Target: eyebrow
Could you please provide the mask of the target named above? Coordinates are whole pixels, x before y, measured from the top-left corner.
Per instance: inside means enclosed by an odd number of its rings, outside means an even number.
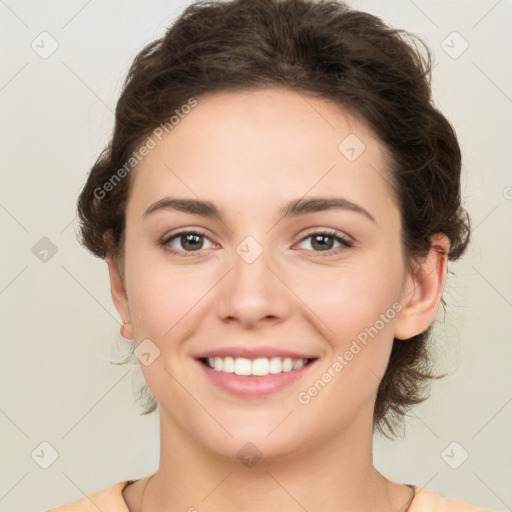
[[[280,211],[282,217],[294,217],[306,214],[335,209],[347,210],[361,214],[365,216],[375,223],[377,223],[374,217],[365,209],[359,205],[343,198],[315,197],[317,198],[306,199],[302,198],[291,201],[283,206]],[[150,205],[143,215],[144,219],[154,212],[170,209],[221,220],[225,219],[225,214],[211,202],[204,200],[166,197],[157,201]]]

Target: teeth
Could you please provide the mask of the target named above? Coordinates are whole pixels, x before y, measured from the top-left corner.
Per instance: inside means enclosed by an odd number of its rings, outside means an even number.
[[[293,366],[293,363],[291,358],[285,358],[282,364],[282,368],[284,372],[288,372],[292,370]]]
[[[294,370],[299,369],[303,366],[304,366],[303,360],[294,360],[292,368]]]
[[[283,371],[281,358],[277,357],[274,357],[270,359],[270,365],[269,372],[273,374],[281,373]]]
[[[227,373],[234,373],[235,369],[235,363],[233,358],[231,357],[226,357],[223,359],[222,366],[222,371],[226,372]]]
[[[212,369],[226,373],[235,373],[236,375],[255,376],[265,376],[269,374],[277,374],[283,372],[288,372],[302,368],[308,361],[307,359],[299,359],[272,357],[273,358],[260,358],[252,360],[245,358],[221,357],[207,358],[208,366]]]
[[[255,359],[252,363],[251,368],[251,372],[253,375],[264,376],[269,374],[269,370],[270,364],[268,359],[266,358],[258,358],[260,359]]]
[[[236,358],[234,362],[234,373],[237,375],[251,375],[251,362],[249,359],[241,358]]]

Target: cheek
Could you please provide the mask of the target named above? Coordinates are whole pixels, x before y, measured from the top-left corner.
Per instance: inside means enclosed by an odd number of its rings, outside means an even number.
[[[134,268],[131,275],[131,287],[130,304],[135,319],[134,326],[136,339],[143,338],[154,339],[157,345],[164,340],[177,336],[189,324],[195,321],[197,312],[200,308],[201,299],[207,291],[198,278],[186,273],[172,270],[172,275],[168,272],[163,272],[154,267],[138,265]]]
[[[308,298],[305,302],[309,310],[314,312],[315,324],[329,344],[329,351],[323,369],[343,377],[337,379],[330,390],[343,393],[354,386],[361,390],[360,398],[367,397],[374,392],[386,368],[392,346],[395,319],[401,307],[398,301],[400,289],[401,272],[399,267],[392,267],[381,260],[372,262],[365,261],[360,264],[338,269],[327,268],[315,273],[314,287],[303,284],[297,295]],[[339,363],[335,368],[331,368],[335,360]]]
[[[167,372],[181,380],[180,372],[181,363],[187,356],[188,346],[186,342],[191,337],[204,316],[204,303],[205,295],[211,287],[205,279],[200,279],[184,267],[172,269],[150,264],[144,264],[141,259],[134,259],[132,267],[127,263],[127,273],[130,288],[129,299],[136,344],[148,339],[157,346],[160,353],[150,364],[141,366],[145,380],[153,394],[160,403],[168,403],[171,397],[180,397],[179,388]],[[182,398],[186,404],[188,398]],[[167,393],[173,388],[174,393]],[[178,402],[173,402],[176,407]]]
[[[305,298],[304,302],[309,309],[314,312],[325,325],[328,331],[334,339],[344,339],[355,336],[365,328],[371,326],[390,310],[388,316],[392,320],[396,315],[392,305],[400,296],[400,274],[399,269],[394,269],[377,262],[373,265],[363,263],[338,269],[326,268],[317,271],[314,275],[314,286],[309,278],[307,282],[297,283],[298,295]]]
[[[362,407],[371,408],[381,379],[385,373],[393,343],[393,327],[397,313],[401,308],[397,300],[398,295],[397,277],[389,267],[387,272],[368,272],[368,267],[358,269],[354,268],[340,272],[334,277],[332,273],[318,274],[315,279],[315,292],[310,292],[307,306],[319,316],[315,323],[329,343],[330,351],[313,379],[305,384],[297,398],[303,408],[305,421],[318,416],[325,418],[325,436],[333,435],[332,427],[349,422]],[[312,419],[311,428],[315,427]],[[339,407],[331,406],[339,403]]]

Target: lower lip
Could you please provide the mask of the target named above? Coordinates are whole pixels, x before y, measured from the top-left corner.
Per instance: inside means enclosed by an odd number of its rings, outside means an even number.
[[[242,397],[261,397],[269,395],[278,391],[296,382],[303,377],[316,362],[315,360],[299,369],[277,374],[271,374],[264,376],[240,376],[233,373],[227,373],[212,369],[200,361],[196,359],[197,364],[201,367],[210,381],[220,388],[234,395]]]

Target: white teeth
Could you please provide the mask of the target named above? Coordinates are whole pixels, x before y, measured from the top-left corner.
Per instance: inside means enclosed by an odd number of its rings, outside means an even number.
[[[255,359],[252,363],[251,373],[254,375],[263,376],[268,375],[269,373],[269,362],[267,358],[258,358],[260,359]]]
[[[283,371],[286,372],[291,371],[293,367],[293,363],[291,358],[285,358],[282,364]]]
[[[293,370],[300,369],[304,364],[302,360],[296,360],[293,362],[293,366],[292,368]]]
[[[282,363],[280,358],[278,357],[274,357],[270,359],[270,373],[275,374],[280,373],[282,370]]]
[[[250,375],[251,373],[251,362],[249,359],[241,358],[236,358],[234,362],[234,373],[237,375]]]
[[[237,375],[252,376],[265,376],[269,374],[277,374],[283,372],[288,372],[302,368],[307,363],[308,359],[298,359],[273,357],[271,358],[259,358],[252,360],[245,358],[235,358],[229,357],[216,357],[207,359],[209,367],[217,371],[221,371],[225,373],[234,373]]]
[[[235,371],[235,366],[234,359],[231,357],[225,357],[224,359],[223,357],[223,362],[222,371],[228,373],[234,373]]]

